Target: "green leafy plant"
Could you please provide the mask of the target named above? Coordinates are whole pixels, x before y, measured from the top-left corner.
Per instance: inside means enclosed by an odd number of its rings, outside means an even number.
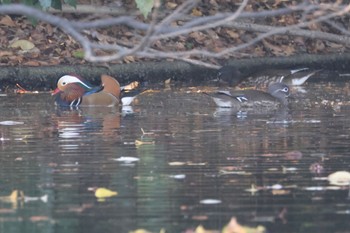
[[[154,0],[135,0],[135,1],[137,5],[137,7],[141,12],[146,19],[148,15],[151,12],[154,5]]]

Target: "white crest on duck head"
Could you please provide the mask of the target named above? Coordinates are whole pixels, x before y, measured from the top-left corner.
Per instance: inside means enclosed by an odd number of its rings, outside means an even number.
[[[61,77],[58,81],[57,86],[62,87],[68,84],[73,83],[79,83],[84,86],[90,89],[92,88],[92,87],[88,85],[84,82],[83,82],[79,76],[73,75],[65,75]]]

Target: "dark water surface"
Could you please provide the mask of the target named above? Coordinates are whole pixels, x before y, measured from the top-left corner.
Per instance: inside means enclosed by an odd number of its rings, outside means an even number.
[[[350,232],[350,206],[349,187],[332,185],[327,180],[328,175],[337,171],[350,171],[350,100],[348,83],[308,83],[303,90],[294,90],[294,98],[289,109],[267,114],[234,113],[223,109],[215,109],[204,97],[202,105],[198,100],[204,95],[188,89],[149,93],[139,98],[139,104],[133,108],[134,114],[122,114],[119,109],[101,108],[82,108],[78,110],[60,110],[55,108],[50,94],[1,95],[0,132],[0,232],[12,233],[125,232],[142,229],[158,233],[162,227],[168,232],[190,232],[200,225],[206,228],[220,231],[234,216],[241,225],[253,227],[264,226],[268,232]],[[100,199],[96,198],[94,192],[99,187],[118,192],[116,196]],[[16,189],[18,197],[8,197]]]

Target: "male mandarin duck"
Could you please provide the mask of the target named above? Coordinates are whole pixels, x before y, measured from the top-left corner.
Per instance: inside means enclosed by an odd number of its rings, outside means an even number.
[[[282,83],[271,83],[268,88],[268,92],[257,90],[244,90],[222,91],[218,91],[214,93],[204,93],[206,94],[212,97],[212,98],[218,107],[231,108],[266,108],[275,109],[281,106],[286,106],[288,103],[287,97],[289,96],[289,88],[286,84]]]
[[[101,85],[97,86],[93,86],[85,80],[77,75],[70,74],[72,75],[64,75],[58,80],[57,87],[51,94],[56,96],[55,100],[57,105],[64,106],[105,106],[109,107],[116,106],[120,103],[120,96],[121,88],[119,82],[111,76],[105,75],[101,75]]]
[[[259,72],[249,75],[245,77],[235,66],[223,66],[218,72],[218,79],[221,81],[233,86],[237,86],[242,88],[247,87],[254,87],[257,89],[266,89],[270,84],[278,82],[282,82],[288,85],[293,86],[298,86],[304,84],[309,78],[321,70],[312,70],[308,68],[302,68],[290,70],[286,69],[287,70],[275,69],[263,70]]]

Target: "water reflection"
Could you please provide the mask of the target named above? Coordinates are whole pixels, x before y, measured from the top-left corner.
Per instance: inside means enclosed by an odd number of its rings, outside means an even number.
[[[47,94],[39,97],[34,95],[1,96],[1,121],[22,122],[18,124],[0,125],[1,140],[0,205],[0,232],[95,232],[110,231],[127,232],[142,228],[152,232],[159,232],[162,227],[169,232],[190,232],[200,225],[208,229],[220,230],[229,223],[235,226],[264,227],[270,232],[343,232],[350,228],[348,187],[336,187],[328,182],[327,176],[336,171],[349,171],[349,102],[346,84],[312,83],[305,86],[305,92],[295,91],[295,99],[287,109],[266,113],[251,113],[224,111],[207,102],[195,90],[177,90],[145,94],[127,115],[117,108],[84,108],[69,110],[56,109]],[[116,190],[119,194],[99,202],[93,191],[100,187]],[[17,197],[9,196],[15,189]]]

